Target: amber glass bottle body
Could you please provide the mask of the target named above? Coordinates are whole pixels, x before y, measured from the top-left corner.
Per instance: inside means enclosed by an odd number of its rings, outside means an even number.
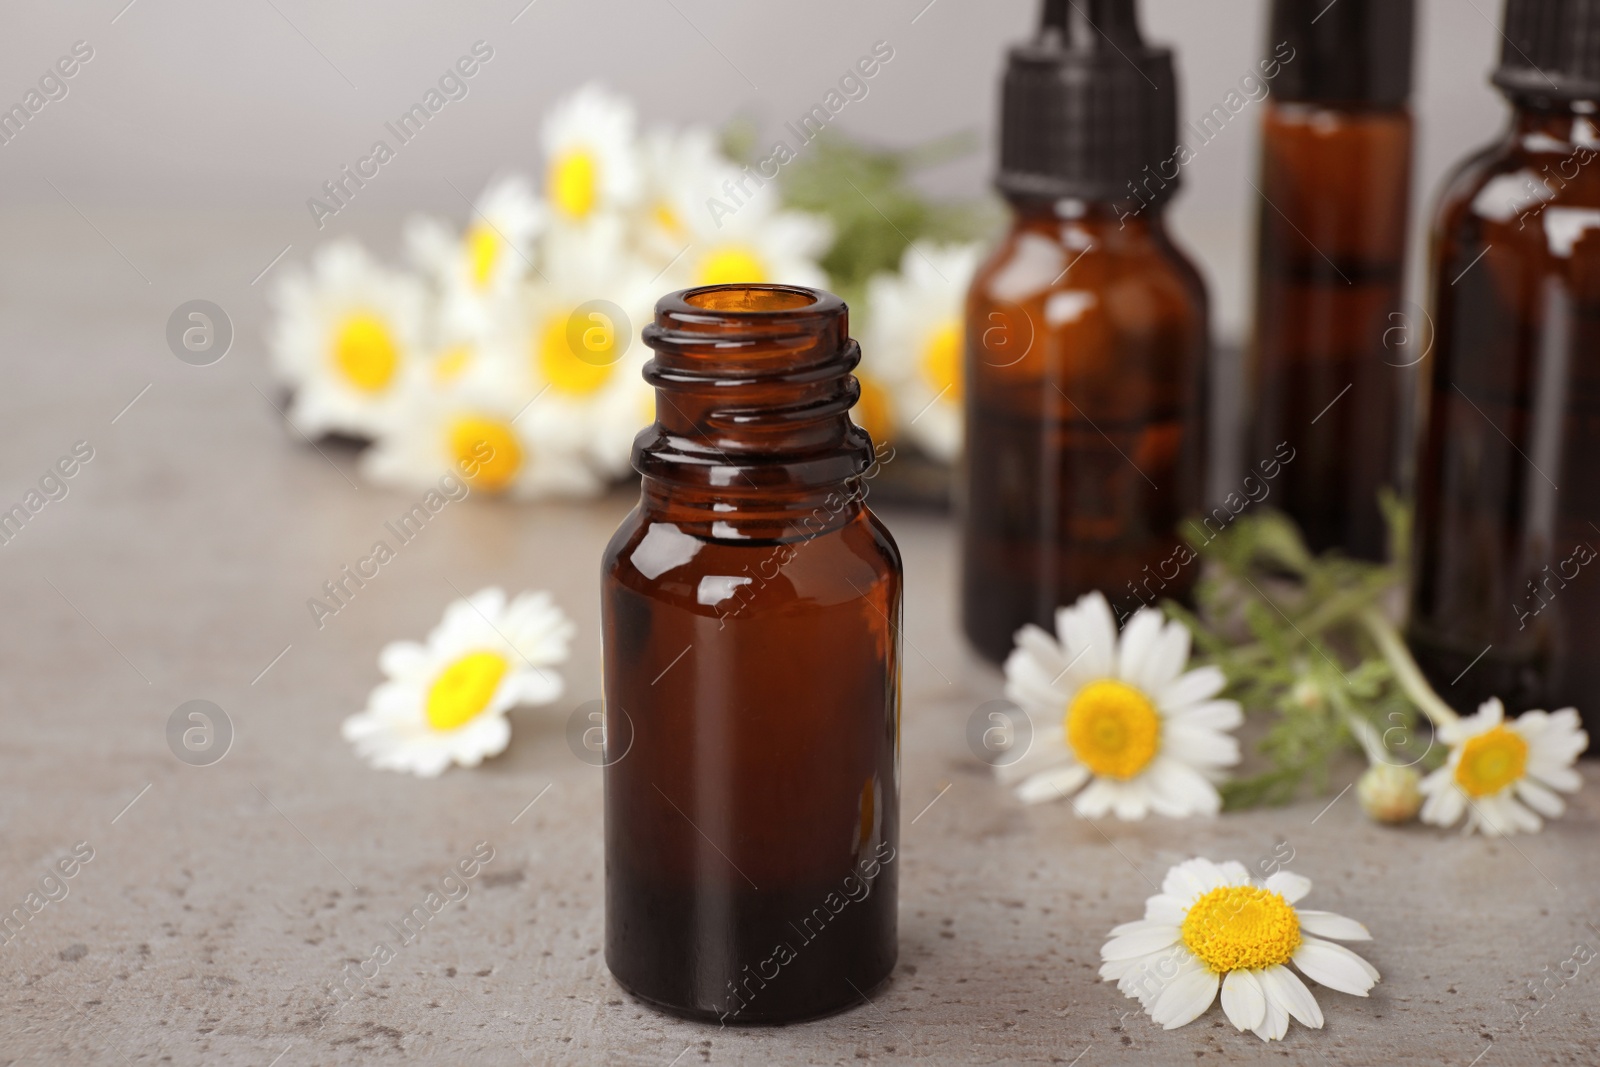
[[[781,287],[718,286],[664,297],[644,337],[656,353],[645,374],[657,388],[658,421],[635,442],[635,463],[644,477],[640,503],[611,539],[602,568],[607,747],[605,779],[607,962],[618,981],[632,993],[671,1012],[730,1023],[786,1022],[849,1007],[886,978],[896,958],[901,566],[893,539],[863,503],[875,466],[871,441],[846,415],[860,392],[850,372],[859,357],[840,300],[822,292]]]
[[[1426,330],[1402,308],[1413,124],[1406,107],[1348,107],[1274,102],[1267,107],[1263,133],[1254,340],[1249,376],[1254,407],[1249,460],[1270,457],[1283,444],[1294,457],[1274,488],[1272,503],[1297,521],[1313,551],[1338,548],[1357,558],[1380,560],[1388,556],[1387,528],[1379,505],[1380,491],[1401,489],[1402,434]]]
[[[1501,696],[1510,711],[1576,705],[1592,732],[1600,725],[1600,567],[1594,563],[1600,530],[1600,208],[1600,136],[1593,104],[1520,106],[1505,139],[1467,162],[1447,185],[1435,220],[1432,313],[1436,328],[1427,426],[1419,460],[1415,563],[1408,640],[1421,666],[1448,702],[1467,711],[1489,696]]]
[[[1016,629],[1030,622],[1052,629],[1055,609],[1096,588],[1106,594],[1121,616],[1167,597],[1185,599],[1199,575],[1179,525],[1203,504],[1207,303],[1200,275],[1167,236],[1158,210],[1067,202],[1018,201],[1013,228],[975,277],[967,301],[966,385],[966,456],[963,473],[963,621],[968,640],[987,658],[1000,662],[1011,649]]]

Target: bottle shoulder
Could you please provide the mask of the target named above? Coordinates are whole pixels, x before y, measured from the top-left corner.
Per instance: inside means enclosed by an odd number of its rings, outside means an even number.
[[[1476,229],[1486,224],[1522,232],[1550,208],[1584,211],[1600,211],[1600,145],[1586,145],[1536,136],[1509,136],[1487,146],[1463,160],[1445,180],[1435,214],[1436,231],[1446,236],[1467,227]]]
[[[846,522],[811,535],[779,540],[746,540],[708,535],[635,509],[617,529],[603,556],[602,582],[611,589],[619,587],[651,600],[667,602],[692,614],[721,617],[735,604],[741,615],[757,615],[769,610],[794,610],[807,604],[826,606],[865,596],[886,582],[900,583],[901,557],[889,529],[865,506],[858,504]]]
[[[1206,287],[1197,268],[1163,230],[1148,228],[1142,233],[1122,232],[1114,221],[1095,230],[1018,225],[975,276],[965,307],[969,333],[967,366],[976,390],[991,381],[1030,382],[1067,362],[1082,370],[1160,363],[1165,374],[1184,361],[1204,358],[1208,326]]]

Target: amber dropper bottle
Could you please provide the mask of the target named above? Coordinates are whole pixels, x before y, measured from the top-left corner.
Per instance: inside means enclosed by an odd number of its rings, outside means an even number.
[[[644,374],[657,391],[657,420],[635,442],[634,463],[643,477],[641,499],[606,548],[601,575],[606,713],[606,961],[620,985],[641,999],[674,1013],[731,1024],[789,1022],[854,1006],[887,977],[896,959],[901,563],[893,539],[864,503],[877,466],[871,441],[846,414],[860,394],[851,371],[860,358],[841,299],[820,291],[780,286],[720,285],[662,297],[643,339],[656,351]]]
[[[1419,460],[1414,574],[1408,639],[1419,663],[1444,699],[1464,712],[1497,695],[1510,711],[1577,706],[1592,737],[1600,730],[1600,431],[1600,0],[1508,0],[1501,63],[1492,80],[1513,108],[1510,123],[1496,142],[1470,159],[1447,181],[1435,218],[1431,312],[1436,327],[1427,428]]]
[[[1254,339],[1249,371],[1254,410],[1249,460],[1270,457],[1281,447],[1294,456],[1273,488],[1271,503],[1296,520],[1313,552],[1337,548],[1356,558],[1379,561],[1388,557],[1388,530],[1379,503],[1380,492],[1401,489],[1402,433],[1427,329],[1402,307],[1413,135],[1408,103],[1412,78],[1414,0],[1343,0],[1332,6],[1316,0],[1273,0],[1268,49],[1280,65],[1264,110],[1259,200]]]
[[[1179,525],[1203,503],[1203,383],[1208,350],[1206,294],[1198,273],[1167,233],[1162,212],[1178,186],[1175,73],[1170,51],[1143,43],[1132,0],[1047,0],[1038,38],[1012,50],[1004,82],[999,187],[1013,211],[1011,230],[975,276],[967,301],[966,378],[966,455],[962,476],[963,623],[968,640],[985,658],[1000,662],[1012,648],[1015,631],[1030,621],[1051,629],[1055,610],[1091,590],[1103,590],[1121,617],[1164,598],[1185,599],[1199,574]]]

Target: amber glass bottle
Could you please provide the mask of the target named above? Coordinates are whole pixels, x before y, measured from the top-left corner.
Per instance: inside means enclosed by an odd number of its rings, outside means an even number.
[[[1413,0],[1344,0],[1334,7],[1305,0],[1274,0],[1268,51],[1282,59],[1264,114],[1258,213],[1258,246],[1254,338],[1249,373],[1254,406],[1251,460],[1271,456],[1285,443],[1295,456],[1274,488],[1271,502],[1296,520],[1313,552],[1336,547],[1357,558],[1381,560],[1388,556],[1388,534],[1379,505],[1380,491],[1401,488],[1402,431],[1426,328],[1402,307],[1412,150],[1412,122],[1409,110],[1414,9]]]
[[[644,373],[657,390],[657,422],[636,440],[634,462],[643,477],[640,503],[613,536],[602,562],[602,611],[608,732],[605,786],[607,962],[617,980],[636,996],[674,1013],[732,1023],[787,1022],[850,1007],[887,977],[896,959],[901,564],[893,539],[863,503],[876,467],[870,438],[846,415],[860,393],[851,372],[861,354],[848,335],[846,306],[832,294],[791,287],[723,285],[663,297],[643,338],[656,352]]]
[[[989,660],[1003,660],[1023,623],[1053,627],[1054,609],[1091,590],[1101,589],[1123,615],[1168,596],[1183,600],[1199,575],[1178,526],[1203,503],[1203,387],[1207,350],[1207,305],[1203,281],[1164,229],[1163,208],[1177,186],[1174,73],[1170,52],[1143,45],[1131,0],[1047,4],[1039,39],[1013,50],[1004,88],[1000,188],[1013,208],[1013,227],[974,278],[967,301],[966,454],[963,475],[963,622],[970,643]]]
[[[1576,705],[1592,734],[1600,727],[1600,561],[1600,241],[1600,2],[1511,0],[1506,9],[1505,48],[1494,81],[1513,105],[1510,127],[1496,143],[1467,162],[1447,183],[1436,217],[1431,314],[1437,328],[1427,429],[1419,464],[1415,572],[1408,637],[1418,661],[1445,699],[1466,711],[1488,696],[1500,696],[1511,711]]]

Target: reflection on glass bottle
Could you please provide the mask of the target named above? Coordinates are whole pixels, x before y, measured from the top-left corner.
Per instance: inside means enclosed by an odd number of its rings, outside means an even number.
[[[1467,710],[1489,696],[1503,697],[1510,710],[1576,705],[1592,733],[1600,726],[1600,568],[1594,565],[1600,530],[1600,204],[1600,34],[1577,32],[1600,19],[1600,4],[1570,0],[1509,0],[1502,63],[1493,80],[1513,105],[1511,124],[1498,141],[1466,162],[1445,186],[1436,221],[1431,312],[1437,328],[1427,429],[1419,461],[1415,572],[1408,639],[1424,671],[1450,703]]]
[[[1207,303],[1200,275],[1167,234],[1162,213],[1177,184],[1175,76],[1170,52],[1143,44],[1131,0],[1047,4],[1039,38],[1013,50],[1005,83],[999,186],[1014,210],[1012,229],[976,275],[967,301],[967,453],[963,475],[963,617],[966,635],[979,652],[997,662],[1010,651],[1016,630],[1029,621],[1051,629],[1056,608],[1093,589],[1103,590],[1122,615],[1165,598],[1184,599],[1199,574],[1178,527],[1203,502],[1203,386],[1207,349]]]
[[[656,353],[645,374],[658,391],[658,421],[636,440],[635,464],[643,476],[641,500],[606,548],[601,581],[607,715],[630,726],[627,755],[606,760],[607,965],[632,994],[675,1013],[732,1023],[785,1022],[850,1007],[888,976],[896,957],[901,566],[894,540],[863,503],[876,464],[870,439],[847,415],[859,392],[851,372],[861,352],[848,337],[845,305],[829,293],[788,287],[723,285],[663,297],[644,337]]]

